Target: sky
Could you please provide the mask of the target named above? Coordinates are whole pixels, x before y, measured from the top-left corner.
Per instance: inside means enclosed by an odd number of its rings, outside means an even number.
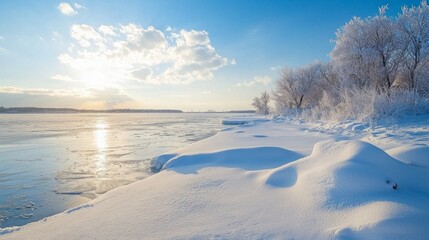
[[[306,1],[292,0],[251,1],[245,0],[81,0],[71,1],[1,0],[0,5],[0,106],[9,107],[31,106],[36,107],[65,107],[95,109],[128,108],[169,109],[180,109],[185,111],[228,110],[251,109],[251,100],[263,91],[273,90],[280,67],[298,67],[317,61],[329,61],[329,53],[332,49],[336,31],[354,16],[366,17],[377,14],[378,7],[388,4],[388,15],[396,17],[402,5],[418,5],[420,1],[378,0],[310,0]]]

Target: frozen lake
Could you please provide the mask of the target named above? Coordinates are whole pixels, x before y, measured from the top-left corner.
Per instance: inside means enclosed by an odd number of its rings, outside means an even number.
[[[155,156],[213,135],[222,129],[221,119],[229,116],[233,117],[239,114],[197,113],[136,113],[128,114],[116,113],[114,114],[9,114],[0,115],[0,227],[22,225],[61,212],[66,209],[88,201],[112,189],[146,177],[152,174],[149,167],[150,160]]]

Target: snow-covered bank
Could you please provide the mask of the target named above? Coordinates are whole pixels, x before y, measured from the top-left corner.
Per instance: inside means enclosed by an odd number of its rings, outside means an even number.
[[[260,122],[226,129],[215,136],[177,150],[156,159],[153,166],[164,170],[151,177],[111,191],[90,203],[21,228],[0,230],[1,239],[197,239],[217,238],[222,239],[427,239],[429,222],[429,169],[423,165],[427,162],[424,148],[427,144],[419,143],[422,148],[402,147],[393,144],[376,146],[359,140],[362,136],[347,136],[310,131],[307,127],[279,122]],[[387,150],[391,151],[400,161],[387,154]],[[412,141],[409,146],[416,146]]]
[[[235,125],[252,124],[258,122],[265,122],[269,121],[269,118],[265,117],[237,117],[233,118],[227,118],[222,120],[222,124],[227,125]]]

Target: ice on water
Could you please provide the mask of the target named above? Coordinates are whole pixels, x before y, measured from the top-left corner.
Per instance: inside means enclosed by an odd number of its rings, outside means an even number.
[[[221,119],[231,115],[219,114],[164,114],[38,114],[0,115],[0,227],[22,225],[65,210],[88,201],[112,189],[152,175],[150,168],[150,159],[163,153],[213,135],[222,128]]]

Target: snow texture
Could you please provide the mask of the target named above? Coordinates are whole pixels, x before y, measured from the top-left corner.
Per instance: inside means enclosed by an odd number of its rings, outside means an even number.
[[[367,135],[350,135],[326,133],[296,124],[276,120],[271,122],[257,122],[250,126],[243,125],[229,128],[212,137],[153,159],[154,168],[163,170],[151,177],[113,190],[87,204],[37,222],[18,228],[0,229],[0,239],[426,239],[429,234],[429,172],[427,160],[428,145],[423,143],[417,144],[411,141],[406,145],[401,141],[396,144],[393,137],[388,145],[373,136],[372,141],[362,141]]]

